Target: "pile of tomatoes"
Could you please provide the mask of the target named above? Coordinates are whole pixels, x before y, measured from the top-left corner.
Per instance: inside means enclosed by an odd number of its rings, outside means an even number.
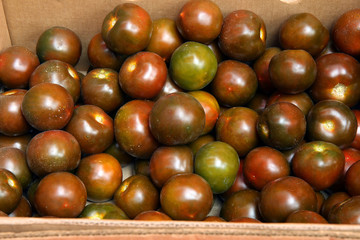
[[[142,7],[132,3],[119,4],[104,19],[101,32],[93,37],[88,46],[89,71],[84,75],[74,68],[82,53],[82,44],[77,34],[65,27],[53,27],[44,31],[37,40],[36,54],[24,47],[14,46],[3,50],[0,54],[0,213],[5,216],[32,216],[103,219],[229,221],[242,222],[360,223],[360,112],[357,108],[360,98],[360,66],[357,59],[360,55],[360,9],[348,11],[338,18],[330,32],[314,15],[307,13],[294,14],[279,26],[279,46],[266,48],[266,23],[256,13],[246,10],[236,10],[224,17],[219,7],[211,0],[192,0],[184,4],[175,19],[153,19]],[[208,216],[216,199],[220,199],[221,209],[217,216]],[[123,180],[123,167],[134,164],[134,174]]]

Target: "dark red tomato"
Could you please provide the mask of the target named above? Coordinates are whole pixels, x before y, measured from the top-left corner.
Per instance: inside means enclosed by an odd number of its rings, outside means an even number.
[[[167,73],[167,68],[165,63],[160,56],[155,53],[149,52],[140,52],[134,55],[133,55],[126,59],[121,68],[119,74],[119,83],[123,91],[131,97],[133,98],[150,99],[158,95],[163,87],[166,81]]]
[[[223,26],[219,38],[219,46],[223,53],[231,58],[241,61],[252,61],[258,58],[264,53],[266,45],[266,29],[265,24],[261,17],[250,11],[246,10],[239,10],[232,12],[224,18]]]
[[[327,45],[319,55],[313,57],[316,59],[324,55],[325,55],[338,52],[332,40],[333,39],[330,39]]]
[[[333,26],[332,32],[333,40],[337,48],[341,51],[345,53],[349,54],[353,56],[360,56],[360,43],[359,41],[360,37],[360,33],[359,29],[360,25],[360,9],[354,9],[344,13],[344,14],[339,17]]]
[[[28,144],[32,137],[30,134],[27,134],[19,136],[11,137],[0,134],[0,148],[6,147],[10,147],[19,149],[25,152]]]
[[[287,217],[286,222],[289,223],[310,223],[325,224],[329,222],[319,214],[313,211],[305,210],[300,210],[292,213]]]
[[[249,223],[260,223],[262,222],[256,219],[244,217],[240,217],[242,218],[236,218],[231,220],[230,222],[234,222]]]
[[[27,92],[24,97],[21,108],[24,116],[28,123],[37,130],[42,131],[57,129],[61,129],[66,126],[72,116],[74,109],[74,103],[72,97],[66,89],[59,85],[51,83],[42,83],[36,85],[29,90]]]
[[[311,97],[316,101],[326,100],[328,99],[341,101],[350,107],[356,106],[360,99],[360,65],[357,60],[349,55],[342,53],[331,53],[318,58],[316,62],[317,64],[317,74],[316,79],[310,90]]]
[[[82,153],[89,154],[101,153],[109,147],[113,143],[114,135],[114,128],[113,119],[108,115],[100,108],[96,106],[92,105],[83,105],[75,109],[73,116],[71,120],[67,126],[65,130],[73,135],[79,142]]]
[[[100,33],[98,34],[97,34],[90,40],[87,51],[88,58],[91,64],[94,68],[108,68],[112,69],[118,72],[124,60],[125,56],[116,54],[108,48]]]
[[[154,186],[149,178],[143,175],[133,175],[122,182],[120,186],[116,191],[114,196],[114,200],[115,204],[119,207],[132,219],[136,217],[139,213],[150,210],[154,210],[158,208],[159,204],[159,193],[155,186]]]
[[[193,154],[191,150],[188,146],[172,146],[168,147],[160,147],[155,150],[151,157],[149,166],[150,170],[150,175],[152,180],[157,187],[160,188],[165,184],[168,179],[174,175],[181,173],[193,173]]]
[[[317,198],[315,192],[310,185],[303,180],[296,177],[289,176],[287,177],[280,178],[268,183],[262,190],[260,196],[259,210],[264,220],[268,222],[284,222],[289,215],[293,212],[299,210],[305,210],[316,211],[317,205]]]
[[[214,41],[207,45],[213,52],[216,58],[218,63],[222,62],[224,59],[223,53],[221,51],[218,45],[218,41],[216,40],[214,40]]]
[[[26,153],[27,164],[33,173],[41,177],[53,172],[62,171],[70,171],[75,169],[79,164],[81,157],[80,145],[74,136],[67,132],[60,130],[52,130],[39,133],[29,142]]]
[[[118,109],[123,102],[123,94],[118,83],[118,73],[114,70],[107,68],[98,68],[91,71],[83,78],[81,88],[81,93],[84,104],[94,105],[99,107],[106,112],[110,112]]]
[[[325,200],[323,205],[321,209],[321,215],[328,220],[329,220],[329,215],[330,211],[334,208],[334,206],[352,197],[345,192],[336,192],[332,194]]]
[[[210,186],[203,178],[196,174],[189,173],[187,174],[180,174],[176,175],[169,179],[162,189],[160,195],[160,199],[162,210],[170,217],[175,220],[191,220],[200,221],[206,218],[207,214],[210,212],[213,202],[213,194],[211,190]]]
[[[194,169],[196,174],[197,174],[204,178],[209,184],[214,194],[222,193],[228,190],[233,184],[236,178],[240,162],[238,155],[235,149],[228,144],[220,141],[216,141],[207,144],[200,149],[197,153],[195,157]]]
[[[57,60],[50,60],[43,63],[35,69],[29,81],[29,86],[30,88],[40,83],[52,83],[57,84],[65,88],[69,92],[73,99],[75,104],[80,96],[80,78],[76,70],[68,63]]]
[[[316,56],[321,53],[323,49],[327,46],[330,36],[328,29],[320,22],[320,20],[313,15],[309,13],[299,13],[291,15],[286,21],[284,21],[280,27],[279,33],[279,37],[280,45],[285,49],[301,49],[309,52],[312,56]]]
[[[160,142],[166,145],[175,145],[186,144],[194,141],[202,134],[205,124],[205,113],[203,108],[199,102],[195,98],[188,94],[179,92],[166,95],[157,100],[150,113],[149,121],[151,133]]]
[[[17,179],[15,175],[6,169],[0,168],[0,210],[7,214],[9,214],[16,209],[17,206],[21,199],[22,195],[22,188],[20,183]]]
[[[281,49],[276,47],[270,47],[272,48],[267,48],[263,54],[254,62],[253,68],[256,74],[258,81],[259,88],[263,93],[267,94],[271,94],[275,89],[271,81],[269,73],[269,65],[272,58],[276,55],[281,52]]]
[[[161,97],[171,93],[179,92],[183,92],[183,90],[177,85],[173,82],[168,74],[164,85],[163,87],[159,93],[153,100],[156,101]]]
[[[348,170],[345,176],[345,187],[347,191],[351,196],[355,196],[360,195],[360,161],[354,163]]]
[[[144,9],[137,5],[133,3],[124,3],[115,7],[105,18],[103,22],[101,34],[107,46],[114,51],[120,54],[130,55],[142,50],[145,49],[149,42],[151,36],[152,28],[152,21],[150,16]]]
[[[314,141],[326,141],[337,145],[341,148],[345,148],[351,144],[355,137],[357,128],[357,122],[356,118],[354,114],[348,106],[339,101],[331,100],[324,100],[319,102],[313,106],[308,114],[307,119],[307,139]]]
[[[15,90],[11,90],[0,94],[0,112],[1,116],[0,121],[0,133],[9,136],[16,136],[25,134],[30,131],[30,127],[23,115],[21,109],[22,102],[26,93],[26,90],[16,89]]]
[[[149,211],[145,211],[141,213],[138,214],[134,219],[134,220],[149,221],[165,221],[172,220],[171,218],[164,213],[157,211],[151,210]]]
[[[306,122],[305,117],[303,113],[299,108],[292,104],[287,102],[277,102],[267,107],[260,116],[257,123],[257,132],[259,135],[261,140],[267,145],[275,148],[279,150],[285,150],[293,148],[299,144],[303,139],[305,135],[306,131]]]
[[[148,159],[136,159],[134,163],[134,173],[136,174],[140,174],[146,176],[150,178],[150,169],[149,165],[150,163]]]
[[[130,219],[126,215],[123,210],[118,207],[115,204],[108,202],[104,203],[92,203],[87,205],[79,216],[79,218],[96,219],[118,219],[125,220]]]
[[[243,172],[245,180],[251,186],[260,191],[266,184],[272,181],[281,177],[289,176],[290,172],[290,168],[289,164],[286,159],[282,153],[270,147],[265,146],[263,147],[259,147],[252,150],[248,153],[245,159],[243,168]]]
[[[211,49],[205,45],[197,42],[193,42],[189,41],[184,43],[180,46],[174,51],[170,61],[169,71],[171,78],[177,85],[183,89],[191,91],[195,90],[199,90],[203,88],[209,84],[214,78],[217,70],[217,60],[215,55]]]
[[[207,222],[225,222],[227,221],[222,218],[217,216],[209,216],[207,217],[202,221]]]
[[[36,52],[40,60],[40,62],[44,62],[50,60],[59,60],[67,63],[73,66],[75,66],[79,60],[81,55],[82,50],[82,46],[81,41],[77,34],[71,30],[65,27],[60,27],[56,26],[48,29],[43,32],[40,36],[37,42],[36,48]]]
[[[347,172],[350,167],[355,163],[360,160],[360,151],[354,148],[346,148],[341,151],[343,152],[345,159],[345,163],[344,167],[343,172],[338,180],[331,188],[331,190],[336,191],[343,191],[345,190],[345,186],[344,179]]]
[[[260,220],[261,218],[258,208],[259,200],[260,202],[260,193],[257,191],[248,189],[246,190],[242,190],[237,192],[232,195],[227,199],[225,201],[222,206],[220,214],[226,221],[230,221],[241,217],[245,217]]]
[[[9,217],[31,217],[32,215],[32,206],[31,206],[29,201],[23,196],[22,196],[20,201],[15,210],[9,214]]]
[[[317,200],[317,208],[316,212],[319,213],[320,213],[320,212],[325,201],[325,197],[323,193],[322,195],[322,192],[318,192],[320,191],[316,192]]]
[[[110,200],[113,196],[115,192],[120,185],[122,181],[122,169],[120,164],[115,158],[108,154],[102,153],[98,154],[91,155],[82,159],[77,169],[76,174],[84,184],[86,188],[87,192],[87,199],[91,201],[98,202]]]
[[[225,192],[221,194],[221,197],[225,199],[225,200],[231,196],[233,194],[239,191],[248,189],[250,188],[247,182],[245,181],[243,171],[244,160],[242,159],[240,159],[240,163],[238,171],[234,182],[230,188]]]
[[[246,107],[247,107],[255,111],[259,114],[261,114],[264,110],[266,107],[268,99],[268,96],[265,95],[259,92],[257,92],[253,98],[247,103]]]
[[[216,124],[216,136],[217,140],[225,142],[231,145],[236,150],[240,157],[244,156],[251,150],[257,146],[259,142],[259,139],[257,133],[256,126],[259,115],[255,111],[248,108],[242,107],[233,107],[223,112],[220,116]]]
[[[40,182],[35,192],[35,207],[40,216],[49,216],[65,218],[70,218],[77,217],[81,213],[85,206],[87,197],[86,189],[83,183],[79,178],[72,174],[67,172],[55,172],[57,173],[52,173],[44,177]]]
[[[292,160],[295,154],[306,141],[304,140],[302,141],[295,147],[291,149],[283,151],[281,151],[284,156],[287,160],[290,165],[291,168]]]
[[[350,198],[339,204],[337,208],[334,213],[333,219],[333,223],[344,224],[360,224],[360,196],[355,196],[351,198]]]
[[[254,96],[258,87],[258,83],[255,72],[247,65],[243,63],[233,60],[229,60],[219,63],[218,70],[214,79],[211,86],[212,88],[211,90],[213,94],[217,99],[219,103],[225,106],[242,106],[249,102]]]
[[[114,120],[114,128],[116,140],[124,151],[133,156],[139,158],[146,159],[150,158],[151,155],[159,145],[155,138],[151,134],[149,126],[149,116],[154,104],[153,102],[145,100],[134,100],[127,103],[120,108],[117,113]]]
[[[324,190],[333,185],[340,177],[343,173],[344,169],[345,159],[344,155],[339,147],[333,144],[328,142],[318,141],[314,141],[303,144],[300,148],[295,154],[292,160],[292,169],[295,176],[301,178],[307,182],[317,191]]]
[[[281,93],[294,94],[300,93],[304,91],[310,87],[315,81],[317,72],[316,63],[312,57],[309,53],[303,50],[284,50],[279,53],[272,58],[269,65],[269,73],[271,81],[274,87]]]
[[[351,144],[351,147],[355,148],[359,150],[360,150],[360,110],[355,110],[357,109],[351,111],[354,113],[354,114],[356,118],[357,122],[357,128],[355,138]]]
[[[208,143],[215,141],[215,137],[209,134],[207,135],[200,136],[199,138],[198,138],[193,142],[187,145],[192,149],[193,155],[194,157],[200,148]]]
[[[188,1],[184,4],[179,13],[176,21],[177,27],[182,36],[187,40],[199,42],[206,44],[208,44],[218,37],[220,33],[223,22],[223,16],[221,10],[216,3],[209,0],[194,0],[192,1]]]
[[[277,92],[275,93],[274,93],[268,98],[267,105],[268,106],[274,103],[279,102],[288,102],[293,104],[299,108],[303,113],[306,117],[313,105],[314,105],[312,100],[307,93],[303,92],[296,94],[286,94]]]
[[[133,162],[134,158],[124,151],[116,141],[114,142],[103,152],[109,154],[116,158],[121,165],[123,167]]]
[[[13,46],[6,49],[0,53],[0,83],[7,88],[11,89],[18,88],[27,88],[30,77],[35,68],[40,64],[38,57],[32,52],[28,49],[24,47],[18,46]]]
[[[26,189],[29,184],[31,183],[32,179],[31,173],[26,160],[25,152],[16,148],[3,147],[5,148],[0,148],[0,168],[3,168],[8,170],[14,174],[22,186],[23,189]]]
[[[40,181],[39,177],[38,179],[37,177],[29,186],[27,190],[26,195],[30,203],[34,210],[35,210],[34,205],[35,207],[35,192],[37,188]]]
[[[150,41],[145,50],[151,52],[158,54],[164,61],[168,62],[170,59],[172,54],[178,46],[179,47],[183,42],[183,40],[177,29],[175,21],[167,18],[164,18],[153,21],[153,28],[151,36]]]
[[[192,95],[195,99],[199,101],[203,108],[205,113],[205,124],[204,129],[201,135],[209,133],[214,127],[217,121],[218,117],[220,113],[220,108],[218,103],[215,97],[209,93],[204,91],[191,91],[193,92],[188,92],[188,94]]]

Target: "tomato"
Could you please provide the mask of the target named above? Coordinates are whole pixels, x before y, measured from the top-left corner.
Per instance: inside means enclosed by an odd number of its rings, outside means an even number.
[[[163,213],[158,211],[150,210],[151,211],[146,211],[139,214],[134,218],[134,220],[149,221],[162,221],[173,220],[170,217]]]
[[[358,161],[352,165],[351,166],[348,170],[345,176],[345,187],[347,191],[351,196],[355,196],[360,195],[360,161]]]
[[[32,211],[32,207],[29,201],[23,196],[22,196],[20,201],[15,210],[9,214],[9,217],[31,217],[33,213]]]
[[[7,214],[9,214],[16,209],[16,208],[18,204],[21,200],[22,194],[22,188],[20,183],[17,179],[15,175],[6,169],[0,168],[0,210]]]
[[[105,203],[92,203],[87,205],[79,216],[79,218],[98,219],[120,219],[125,220],[130,219],[126,215],[123,210],[122,210],[114,204],[112,203],[107,202]]]
[[[267,106],[277,102],[288,102],[293,104],[299,108],[303,113],[306,117],[313,105],[314,105],[312,100],[309,95],[305,92],[303,92],[296,94],[287,94],[276,92],[275,92],[268,98],[267,102]]]
[[[287,217],[286,222],[289,223],[313,223],[324,224],[328,223],[321,215],[313,211],[305,210],[300,210],[292,213]]]

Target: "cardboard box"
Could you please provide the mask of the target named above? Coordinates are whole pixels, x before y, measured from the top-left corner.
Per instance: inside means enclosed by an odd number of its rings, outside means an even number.
[[[158,240],[173,239],[247,239],[251,240],[268,239],[293,240],[307,239],[360,239],[360,226],[346,225],[341,225],[272,224],[216,223],[174,221],[164,222],[156,222],[97,220],[71,219],[20,218],[0,218],[0,239],[79,239],[154,239]],[[103,19],[116,5],[126,1],[136,3],[148,11],[154,20],[163,17],[174,18],[186,0],[93,0],[3,0],[0,3],[0,50],[13,45],[21,45],[29,48],[34,52],[37,39],[44,30],[55,25],[68,27],[77,33],[81,39],[83,47],[83,53],[80,61],[76,68],[83,71],[87,69],[89,65],[86,53],[88,43],[92,37],[100,31]],[[314,13],[330,30],[334,21],[345,11],[355,8],[360,8],[360,0],[219,0],[214,0],[223,11],[224,16],[237,9],[245,9],[253,11],[262,17],[267,25],[268,46],[276,45],[278,28],[281,22],[293,13],[307,12]]]

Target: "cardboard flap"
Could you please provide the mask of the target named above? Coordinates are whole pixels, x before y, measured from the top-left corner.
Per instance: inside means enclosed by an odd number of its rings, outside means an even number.
[[[0,51],[10,46],[11,46],[11,41],[7,24],[6,16],[4,10],[2,1],[0,1]]]

